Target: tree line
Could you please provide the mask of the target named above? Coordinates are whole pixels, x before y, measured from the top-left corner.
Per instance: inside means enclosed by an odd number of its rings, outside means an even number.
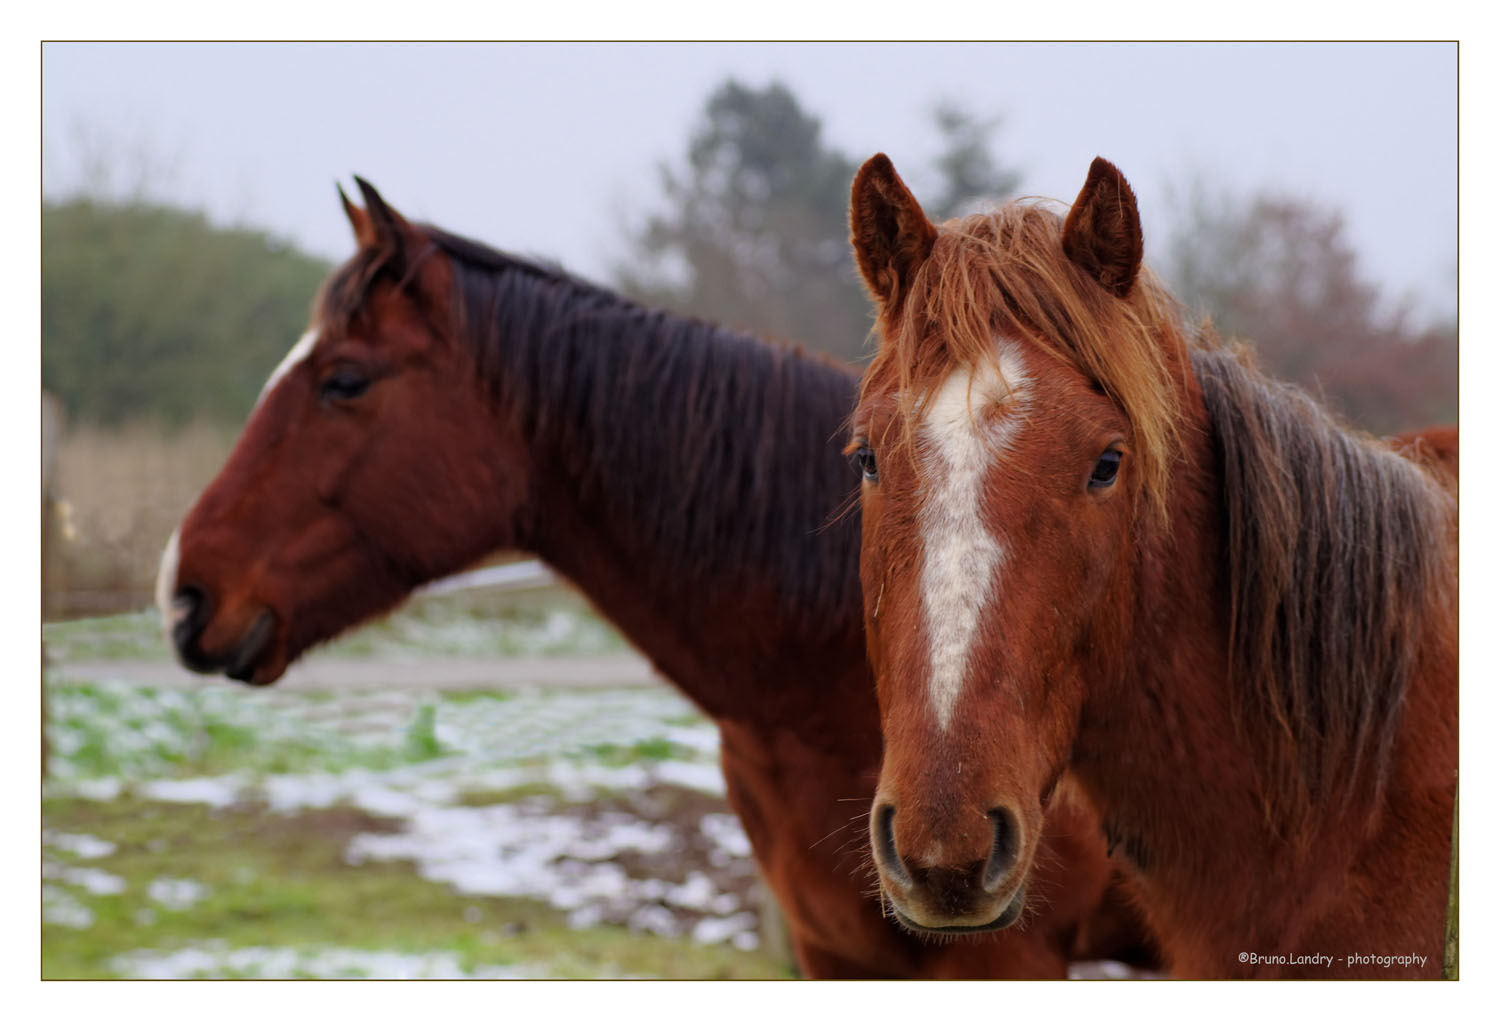
[[[148,417],[172,427],[200,417],[227,422],[243,421],[269,372],[306,324],[314,292],[330,266],[256,230],[215,228],[199,213],[135,200],[119,203],[82,197],[44,204],[42,220],[42,386],[62,399],[69,417],[110,425]]]
[[[42,381],[74,417],[109,424],[150,417],[170,426],[196,418],[242,422],[269,371],[306,322],[312,295],[330,266],[260,231],[216,228],[195,212],[135,200],[122,202],[86,196],[43,204]],[[781,83],[755,88],[730,80],[711,93],[680,157],[659,166],[660,204],[626,233],[626,254],[607,283],[638,299],[787,340],[855,362],[865,353],[872,316],[848,252],[847,189],[860,160],[825,140],[820,121]],[[1198,196],[1171,236],[1157,269],[1181,296],[1214,319],[1221,333],[1253,341],[1268,372],[1308,387],[1359,426],[1384,433],[1457,417],[1457,323],[1419,323],[1364,277],[1338,212],[1292,196]],[[994,157],[1000,122],[945,103],[931,114],[941,144],[921,188],[935,222],[1017,193],[1023,176]]]

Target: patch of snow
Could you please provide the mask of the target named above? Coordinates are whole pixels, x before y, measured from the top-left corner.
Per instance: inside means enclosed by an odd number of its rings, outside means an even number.
[[[752,854],[752,847],[737,816],[727,814],[705,814],[700,820],[700,831],[728,856],[738,858],[749,858]]]
[[[668,938],[676,938],[682,934],[682,925],[675,914],[663,906],[654,904],[646,904],[634,911],[630,916],[627,924],[632,931],[653,933]]]
[[[147,887],[147,897],[170,911],[185,910],[204,898],[209,894],[209,888],[193,879],[164,877],[157,877]]]
[[[84,778],[72,781],[65,786],[59,786],[69,794],[82,799],[93,801],[112,801],[118,798],[123,791],[124,783],[120,777],[108,776],[109,777]]]
[[[42,884],[42,916],[44,922],[73,929],[86,929],[93,925],[94,919],[93,912],[74,895],[65,889],[49,884]]]
[[[83,859],[93,859],[112,855],[118,847],[112,842],[84,834],[72,834],[54,831],[42,830],[42,840],[44,845],[53,847]]]
[[[1111,979],[1120,980],[1165,978],[1165,974],[1139,969],[1114,960],[1096,960],[1069,963],[1068,972],[1068,979]]]
[[[167,951],[140,950],[117,956],[111,961],[111,969],[124,977],[146,979],[236,978],[288,979],[295,978],[462,979],[505,979],[546,978],[546,970],[524,966],[485,966],[465,970],[458,955],[450,952],[416,954],[348,948],[285,948],[257,947],[227,948],[211,946]]]
[[[759,921],[754,913],[744,912],[726,918],[720,917],[705,917],[694,926],[690,937],[696,942],[706,944],[720,943],[729,940],[735,941],[735,946],[739,947],[740,943],[737,938],[747,934],[755,940],[750,948],[740,948],[748,950],[759,944],[755,931]]]
[[[104,871],[88,867],[73,867],[50,861],[44,861],[42,865],[42,878],[50,880],[54,880],[81,888],[94,895],[116,895],[124,892],[127,886],[124,879]]]
[[[658,783],[672,784],[688,788],[712,795],[723,796],[727,790],[721,768],[717,762],[706,763],[670,760],[659,763],[655,770],[655,778]]]
[[[234,775],[177,779],[165,779],[143,782],[137,789],[146,798],[167,802],[205,804],[219,809],[235,804],[240,798],[240,792],[246,786],[244,778]]]

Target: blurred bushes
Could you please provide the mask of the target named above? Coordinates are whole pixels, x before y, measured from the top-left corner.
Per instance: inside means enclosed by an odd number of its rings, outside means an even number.
[[[1456,321],[1419,321],[1407,303],[1393,302],[1366,275],[1341,213],[1301,197],[1263,192],[1248,196],[1211,192],[1199,185],[1192,191],[1168,245],[1166,264],[1159,268],[1183,300],[1213,320],[1220,334],[1252,342],[1263,367],[1273,376],[1299,384],[1357,426],[1376,433],[1393,433],[1457,420],[1458,346]]]
[[[114,425],[146,417],[176,428],[198,417],[236,424],[245,418],[269,372],[305,328],[313,295],[330,266],[256,230],[214,228],[201,214],[142,202],[118,204],[87,198],[44,203],[42,221],[42,385],[61,398],[71,419]]]
[[[218,470],[268,374],[305,328],[313,296],[330,266],[256,230],[214,227],[199,213],[138,201],[120,202],[81,197],[44,203],[42,219],[42,386],[66,408],[47,518],[43,610],[46,617],[113,612],[147,603],[163,543],[191,502]]]

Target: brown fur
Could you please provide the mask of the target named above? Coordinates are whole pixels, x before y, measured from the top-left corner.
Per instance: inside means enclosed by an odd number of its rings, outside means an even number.
[[[763,874],[786,912],[801,967],[810,976],[1062,976],[1073,950],[1093,957],[1140,941],[1129,912],[1108,901],[1110,872],[1094,820],[1083,810],[1057,814],[1046,837],[1045,905],[1026,930],[950,946],[923,943],[882,917],[862,836],[881,748],[873,684],[865,664],[857,582],[857,517],[837,518],[857,480],[838,448],[857,380],[846,368],[687,318],[639,306],[561,273],[425,226],[407,224],[362,182],[367,209],[348,206],[361,250],[328,280],[317,305],[318,346],[268,395],[230,459],[183,524],[178,584],[207,592],[211,608],[201,634],[182,637],[199,667],[224,666],[261,607],[274,614],[277,630],[251,678],[268,684],[305,649],[391,605],[416,585],[502,547],[535,552],[569,578],[719,725],[729,799],[743,822]],[[357,366],[376,381],[355,401],[319,402],[319,385],[341,366]]]
[[[877,858],[888,899],[927,927],[996,918],[1027,887],[1037,823],[1058,785],[1102,812],[1105,831],[1178,975],[1436,976],[1440,965],[1456,755],[1456,431],[1434,431],[1385,445],[1341,427],[1302,393],[1268,380],[1208,332],[1186,329],[1177,305],[1146,270],[1130,271],[1142,246],[1132,195],[1115,169],[1097,160],[1066,222],[1025,203],[944,225],[898,303],[881,303],[881,350],[865,379],[853,427],[857,446],[870,446],[881,470],[864,489],[862,563],[869,651],[880,695],[885,751],[874,816]],[[985,471],[983,525],[1005,545],[1005,568],[972,647],[965,690],[949,728],[938,727],[926,703],[926,626],[917,584],[923,552],[915,534],[934,473],[914,424],[924,395],[956,368],[994,358],[996,336],[1018,347],[1030,375],[1022,433]],[[1425,965],[1255,963],[1240,953],[1425,954]],[[885,190],[900,211],[863,211],[868,222],[911,224],[921,211],[908,192]],[[1106,449],[1123,452],[1114,484],[1089,486],[1090,468]],[[1013,856],[987,822],[999,813],[1020,835]],[[1004,405],[976,410],[977,417],[1010,414]],[[873,193],[854,191],[856,211]]]

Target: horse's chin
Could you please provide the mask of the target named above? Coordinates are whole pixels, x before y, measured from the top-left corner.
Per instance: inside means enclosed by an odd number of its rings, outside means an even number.
[[[247,628],[239,643],[225,655],[212,661],[187,662],[187,666],[203,673],[222,673],[232,680],[256,687],[272,684],[285,673],[289,660],[284,651],[284,643],[279,635],[275,617],[269,609],[262,609]]]
[[[287,665],[271,666],[255,664],[238,671],[225,671],[225,676],[232,680],[251,687],[262,687],[271,685],[283,676]]]
[[[950,936],[991,932],[1008,928],[1016,924],[1023,914],[1025,905],[1025,887],[1023,883],[1015,892],[1009,901],[995,917],[986,922],[974,923],[966,922],[949,925],[929,923],[918,923],[909,916],[887,895],[887,902],[890,909],[901,926],[919,935]]]

